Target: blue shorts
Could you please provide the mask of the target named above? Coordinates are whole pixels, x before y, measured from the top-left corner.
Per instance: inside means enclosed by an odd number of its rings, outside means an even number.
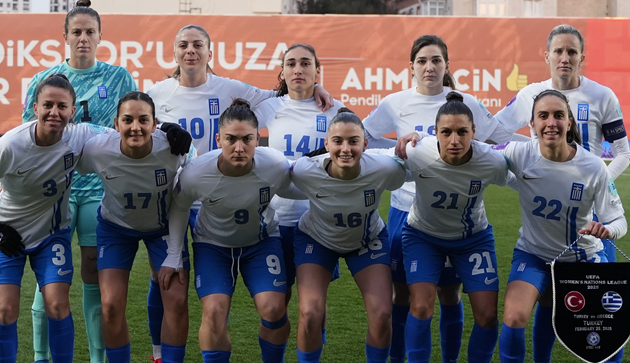
[[[193,243],[195,278],[195,285],[199,299],[207,295],[220,293],[232,296],[234,291],[239,271],[243,274],[243,280],[252,297],[261,292],[272,291],[286,293],[287,283],[281,241],[279,237],[270,237],[251,246],[240,248],[219,247],[208,243],[197,242]]]
[[[0,284],[11,284],[21,286],[21,282],[23,275],[26,262],[26,256],[28,256],[30,261],[31,267],[35,274],[37,282],[40,287],[50,283],[56,283],[61,282],[71,284],[74,270],[73,267],[71,245],[70,228],[66,228],[53,234],[40,243],[37,247],[31,250],[27,250],[25,255],[10,258],[0,252]]]
[[[98,210],[102,199],[102,195],[90,196],[84,196],[78,197],[71,194],[69,201],[69,207],[73,217],[70,225],[72,237],[76,230],[79,246],[86,247],[97,247],[96,229],[98,224],[97,219]]]
[[[391,259],[390,254],[390,249],[386,227],[379,233],[377,239],[373,240],[367,247],[363,247],[355,251],[344,253],[339,253],[325,247],[306,234],[296,227],[294,246],[296,268],[303,263],[313,263],[321,266],[333,274],[338,263],[340,257],[344,258],[352,275],[353,276],[366,267],[376,264],[384,264],[388,265]]]
[[[139,241],[143,240],[147,249],[150,261],[153,267],[158,270],[164,261],[167,255],[167,240],[169,236],[168,229],[164,229],[150,232],[140,232],[126,228],[120,226],[104,219],[98,215],[97,238],[97,266],[98,270],[109,269],[116,269],[131,270],[138,249]],[[187,243],[184,243],[185,248],[182,254],[185,269],[190,270],[190,264]]]
[[[551,283],[551,269],[546,260],[544,260],[534,255],[519,249],[514,249],[512,264],[508,282],[508,284],[513,281],[525,281],[537,288],[541,296],[546,292]],[[606,254],[603,249],[597,253],[597,257],[587,262],[608,262]]]
[[[402,231],[407,219],[409,213],[400,210],[390,206],[388,218],[388,228],[389,240],[391,248],[391,262],[392,278],[393,282],[406,284],[407,282],[403,259],[402,236]],[[442,273],[438,282],[438,286],[444,286],[461,284],[461,280],[448,260],[444,266]]]
[[[438,283],[448,257],[455,271],[464,284],[464,292],[489,291],[498,291],[499,287],[494,239],[491,226],[479,232],[468,238],[460,240],[445,240],[428,235],[404,223],[402,243],[404,255],[404,262],[408,284],[423,282]]]
[[[294,239],[295,231],[296,227],[279,226],[282,242],[283,251],[284,257],[284,262],[286,267],[287,279],[287,283],[290,288],[295,282],[296,273],[296,269],[294,255]],[[337,280],[340,276],[340,272],[339,263],[337,263],[332,275],[331,281]]]

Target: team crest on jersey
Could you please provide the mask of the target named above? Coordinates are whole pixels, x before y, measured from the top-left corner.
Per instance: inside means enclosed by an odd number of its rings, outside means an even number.
[[[365,190],[364,193],[365,202],[365,206],[368,207],[374,204],[375,204],[376,200],[375,190],[373,189],[369,190]]]
[[[482,181],[480,180],[471,180],[470,184],[469,193],[467,194],[472,195],[479,193],[481,191],[482,185]]]
[[[589,119],[589,104],[578,104],[577,115],[577,120],[580,121],[588,121]]]
[[[570,200],[577,201],[581,201],[584,187],[584,184],[577,183],[573,183],[572,185],[571,192]]]
[[[100,99],[106,99],[107,97],[107,90],[106,86],[102,85],[97,87],[98,94]]]
[[[167,184],[167,174],[166,169],[157,169],[156,168],[155,173],[156,186],[162,186]]]
[[[66,171],[74,166],[74,155],[73,153],[69,153],[71,154],[64,155],[64,167]]]
[[[318,132],[326,132],[327,124],[327,120],[326,116],[321,115],[316,117],[316,128]]]
[[[264,188],[260,188],[259,193],[260,191],[260,204],[264,204],[269,203],[270,199],[270,187],[262,187]]]
[[[209,114],[212,116],[216,116],[220,115],[220,111],[219,100],[218,98],[210,98],[209,100],[208,98]]]

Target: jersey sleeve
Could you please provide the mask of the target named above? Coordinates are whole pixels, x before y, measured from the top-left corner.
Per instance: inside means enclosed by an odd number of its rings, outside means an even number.
[[[515,161],[518,153],[517,149],[521,142],[510,142],[506,147],[500,150],[500,153],[502,153],[507,164],[508,169],[513,173],[517,175],[517,171]]]
[[[495,130],[500,126],[498,121],[493,116],[481,103],[480,101],[475,100],[474,105],[468,104],[472,112],[476,130],[475,137],[478,141],[485,142]],[[509,140],[503,140],[508,142]],[[498,140],[492,140],[496,142]]]
[[[274,116],[275,112],[275,107],[273,107],[271,99],[265,101],[260,103],[258,107],[254,111],[254,112],[258,120],[258,129],[261,130],[267,128],[268,122]]]
[[[276,97],[276,91],[270,90],[263,90],[240,81],[234,81],[234,90],[238,97],[242,98],[246,100],[250,103],[252,110],[256,110],[259,105],[264,101],[270,98]]]
[[[378,106],[377,105],[363,121],[364,128],[375,140],[390,132],[395,131],[396,128],[395,121],[396,116],[395,111],[386,97]]]
[[[133,78],[127,69],[120,67],[120,76],[122,77],[121,90],[121,98],[125,94],[132,91],[139,91],[138,87]]]
[[[399,162],[403,161],[394,157],[390,157],[386,159],[387,161],[387,175],[388,179],[386,184],[385,189],[392,191],[398,189],[403,185],[406,180],[408,175],[407,171],[404,166]]]
[[[514,177],[514,174],[510,172],[508,168],[508,164],[506,158],[497,151],[491,151],[491,152],[496,160],[497,168],[492,181],[490,182],[499,186],[506,186],[509,180]]]
[[[613,179],[605,167],[602,167],[603,171],[599,173],[596,183],[596,192],[594,196],[594,210],[600,221],[605,224],[612,221],[617,218],[624,215],[624,210]]]
[[[33,105],[35,98],[35,93],[37,86],[39,82],[39,74],[37,74],[31,79],[24,102],[22,117],[22,122],[25,123],[34,120],[36,117],[34,112]]]
[[[508,104],[495,115],[496,120],[502,124],[509,133],[514,133],[523,127],[527,126],[531,117],[533,100],[532,94],[534,85],[529,85],[518,92],[513,99],[508,102]]]

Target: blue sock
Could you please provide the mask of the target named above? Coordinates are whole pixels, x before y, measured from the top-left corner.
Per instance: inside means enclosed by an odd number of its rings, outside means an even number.
[[[148,294],[147,305],[148,318],[149,326],[149,330],[153,346],[154,345],[161,345],[161,328],[164,311],[160,290],[158,282],[150,280],[150,286]]]
[[[461,299],[458,304],[452,306],[440,304],[440,314],[439,325],[441,342],[442,356],[443,363],[457,362],[462,342],[464,315],[463,304]]]
[[[493,328],[487,329],[480,326],[475,322],[470,336],[468,348],[468,363],[490,363],[497,343],[498,335],[498,324]]]
[[[326,336],[327,329],[325,327],[323,328],[322,329],[322,344],[326,344],[327,343]]]
[[[48,318],[48,329],[50,350],[52,361],[56,363],[72,363],[73,359],[75,330],[72,315],[71,313],[67,317],[60,320]]]
[[[538,304],[534,316],[534,320],[532,336],[533,342],[533,359],[535,363],[549,363],[551,360],[552,349],[556,338],[552,323],[552,307],[545,307]]]
[[[499,340],[500,363],[524,363],[526,353],[525,336],[525,328],[510,328],[503,322]]]
[[[408,313],[407,321],[405,331],[405,342],[407,353],[407,358],[409,363],[429,363],[430,361],[432,344],[431,329],[431,325],[432,317],[427,319],[419,319]]]
[[[0,363],[12,363],[16,362],[17,356],[18,347],[17,332],[17,321],[13,323],[6,325],[0,324],[0,352],[3,352],[0,355]]]
[[[230,361],[231,352],[229,351],[212,351],[202,350],[202,354],[203,362],[206,363],[229,363]]]
[[[405,359],[405,341],[404,339],[405,327],[410,307],[393,304],[392,313],[392,338],[390,352],[390,363],[404,363]]]
[[[124,363],[130,363],[130,358],[131,352],[130,343],[128,343],[122,347],[116,348],[106,348],[106,352],[107,358],[109,362]]]
[[[161,345],[162,359],[161,357],[163,363],[183,363],[186,349],[186,345],[175,346],[163,343]]]
[[[621,350],[610,359],[606,362],[611,363],[621,363],[623,356],[624,352],[624,348],[621,349]]]
[[[279,345],[273,344],[264,340],[259,336],[258,338],[260,349],[261,347],[262,359],[263,363],[284,363],[284,356],[286,349],[287,343]]]
[[[319,363],[320,361],[321,356],[322,352],[322,348],[320,346],[320,348],[314,351],[308,352],[303,352],[298,349],[297,350],[298,362],[301,363]]]
[[[390,347],[382,348],[377,348],[369,345],[365,342],[366,363],[386,363],[389,355]]]

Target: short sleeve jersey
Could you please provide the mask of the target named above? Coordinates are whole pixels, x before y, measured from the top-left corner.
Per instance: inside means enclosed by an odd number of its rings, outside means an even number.
[[[473,140],[471,147],[473,151],[471,159],[463,165],[454,166],[444,162],[439,153],[437,137],[425,137],[415,147],[407,146],[407,166],[415,180],[416,188],[416,196],[408,218],[409,225],[429,235],[446,240],[458,240],[467,238],[478,232],[485,230],[488,226],[483,199],[484,190],[491,184],[502,186],[506,185],[508,172],[506,162],[503,156],[488,145]]]
[[[446,101],[446,95],[453,90],[448,87],[444,87],[443,93],[433,96],[428,96],[420,94],[413,88],[388,95],[381,102],[364,120],[364,128],[374,137],[380,137],[395,130],[398,138],[416,130],[435,135],[435,121],[438,110]],[[476,127],[476,139],[483,141],[488,139],[497,126],[497,122],[489,111],[476,99],[471,95],[459,92],[464,96],[464,103],[471,109]],[[402,211],[409,212],[414,198],[415,187],[413,182],[408,182],[399,190],[393,192],[391,196],[391,206]],[[493,140],[499,142],[509,140]]]
[[[567,97],[572,112],[576,121],[582,141],[582,147],[601,158],[603,149],[602,144],[603,140],[611,142],[627,136],[623,120],[620,104],[614,92],[609,88],[601,85],[581,75],[579,87],[569,90],[559,90]],[[543,82],[531,84],[521,90],[517,94],[495,117],[511,132],[515,131],[530,124],[534,97],[543,91],[552,88],[552,81],[550,79]],[[530,128],[531,135],[535,136],[534,131]]]
[[[624,211],[613,180],[610,175],[604,162],[598,157],[591,154],[578,145],[574,159],[564,162],[550,161],[541,155],[537,139],[527,142],[512,142],[503,151],[508,161],[509,168],[515,175],[518,182],[522,221],[517,248],[549,261],[556,257],[579,236],[578,231],[588,226],[592,219],[594,210],[602,223],[609,222],[623,215]],[[577,261],[591,258],[595,253],[603,248],[601,241],[593,236],[586,235],[567,253],[559,261]]]
[[[168,227],[167,215],[170,208],[173,191],[173,185],[178,169],[186,164],[187,160],[193,153],[183,156],[171,154],[168,140],[163,132],[157,131],[152,135],[153,141],[153,147],[151,153],[142,159],[132,159],[122,154],[120,149],[121,137],[117,132],[97,136],[86,143],[82,158],[77,167],[77,171],[84,173],[96,173],[103,181],[105,191],[101,204],[101,214],[102,218],[125,228],[141,232],[147,232],[164,229]]]
[[[193,240],[223,247],[237,248],[251,246],[269,237],[279,236],[278,222],[274,211],[269,204],[275,193],[289,190],[291,185],[288,162],[279,151],[263,147],[257,147],[254,158],[254,166],[248,174],[238,177],[225,176],[218,168],[218,160],[221,150],[216,150],[200,156],[189,163],[182,171],[177,182],[176,192],[173,201],[180,210],[188,208],[197,199],[202,202],[193,233]]]
[[[333,107],[323,112],[313,98],[302,100],[292,100],[287,94],[281,97],[270,98],[261,103],[255,112],[259,122],[259,129],[267,128],[269,135],[269,147],[281,151],[288,160],[296,160],[305,154],[324,146],[324,141],[326,137],[328,124],[343,104],[335,100]],[[294,227],[301,216],[308,208],[308,201],[287,199],[276,195],[273,199],[271,205],[276,211],[280,225]]]
[[[66,75],[75,90],[77,98],[74,120],[75,124],[84,123],[89,123],[112,128],[114,127],[114,119],[117,114],[117,103],[122,96],[131,91],[138,91],[137,86],[132,77],[125,68],[97,61],[92,67],[85,69],[77,69],[70,66],[67,61],[36,74],[31,81],[24,104],[23,116],[23,122],[31,121],[36,118],[33,107],[37,85],[49,75],[55,73],[60,73]],[[78,196],[100,196],[103,192],[101,181],[96,175],[75,175],[72,187],[72,194]]]
[[[200,155],[207,152],[218,148],[215,136],[218,132],[218,125],[219,117],[231,104],[234,98],[242,98],[248,101],[254,110],[262,101],[275,96],[275,91],[262,90],[239,81],[208,74],[206,82],[199,87],[181,87],[177,78],[171,78],[157,83],[146,92],[154,101],[156,109],[156,116],[159,121],[178,123],[191,134],[195,148]]]
[[[27,250],[37,247],[45,238],[69,225],[71,216],[68,205],[74,170],[81,157],[81,152],[86,141],[97,134],[112,130],[91,124],[67,124],[60,141],[50,146],[37,146],[35,142],[35,127],[37,120],[16,127],[0,138],[0,176],[2,180],[2,191],[0,191],[0,221],[16,229],[22,237]]]
[[[300,218],[299,229],[327,248],[340,253],[351,252],[366,246],[373,240],[377,239],[378,235],[385,226],[378,212],[378,207],[384,190],[395,190],[402,185],[406,177],[406,172],[400,164],[389,156],[364,153],[361,158],[361,173],[353,180],[341,180],[329,176],[326,170],[326,165],[331,162],[329,153],[310,158],[301,158],[292,166],[292,179],[294,184],[306,194],[310,202],[310,207]]]

